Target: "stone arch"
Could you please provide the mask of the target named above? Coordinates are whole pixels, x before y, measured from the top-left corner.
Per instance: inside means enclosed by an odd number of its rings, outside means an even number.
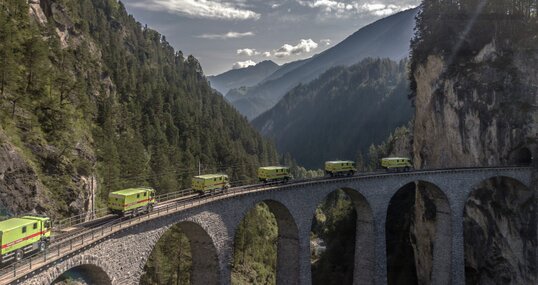
[[[531,151],[528,147],[522,147],[512,152],[509,157],[509,161],[510,165],[524,166],[528,166],[532,165],[533,161],[533,155]]]
[[[172,227],[179,227],[189,240],[190,249],[192,261],[190,275],[190,283],[194,285],[206,285],[219,284],[221,275],[221,271],[219,265],[219,260],[216,247],[213,240],[206,230],[197,222],[189,221],[180,221],[180,222],[173,224]],[[155,242],[156,244],[171,227],[164,231]],[[146,261],[147,261],[150,253],[149,252]]]
[[[107,266],[101,260],[94,256],[90,255],[77,255],[69,259],[58,265],[54,270],[50,271],[51,273],[48,277],[46,284],[60,284],[66,278],[71,277],[76,278],[87,284],[97,284],[110,285],[112,284],[112,280],[106,270]]]
[[[390,200],[388,208],[385,227],[386,231],[387,276],[388,284],[399,284],[406,282],[432,284],[450,284],[452,237],[451,210],[448,197],[438,186],[431,182],[420,180],[403,184],[395,193]],[[398,232],[398,225],[403,230],[399,233],[406,233],[406,239],[392,239]],[[414,261],[406,263],[402,261],[401,257],[414,256]],[[399,275],[399,273],[411,273],[411,275]],[[409,268],[405,268],[406,264]]]
[[[350,199],[355,210],[357,216],[355,228],[355,241],[354,258],[353,281],[353,285],[362,284],[374,284],[375,272],[375,245],[374,222],[373,212],[369,202],[360,192],[352,188],[347,187],[343,187],[333,191],[324,196],[322,200],[318,201],[316,205],[318,205],[327,199],[329,195],[338,190],[342,190]],[[315,216],[313,212],[311,216]]]
[[[276,282],[276,284],[299,284],[299,256],[300,251],[299,236],[299,231],[295,219],[287,207],[279,201],[268,199],[269,200],[254,201],[251,206],[246,208],[238,222],[240,222],[244,220],[249,210],[250,210],[260,203],[265,203],[273,214],[276,220],[278,229],[277,246]],[[239,224],[237,224],[234,233],[234,239]],[[234,259],[235,257],[235,250],[234,252]]]
[[[465,276],[466,283],[473,284],[503,283],[510,284],[534,284],[537,277],[536,266],[537,262],[536,257],[538,253],[536,246],[538,242],[537,235],[538,213],[535,190],[519,180],[508,176],[493,176],[483,180],[472,188],[465,202],[463,213],[463,232],[464,242]]]
[[[212,239],[208,233],[199,224],[189,221],[185,221],[177,224],[189,239],[191,249],[192,261],[191,284],[195,285],[199,284],[203,285],[208,284],[219,284],[220,277],[220,273],[219,261],[217,251]]]

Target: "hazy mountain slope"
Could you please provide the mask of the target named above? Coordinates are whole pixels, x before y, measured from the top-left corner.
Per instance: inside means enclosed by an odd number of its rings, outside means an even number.
[[[307,83],[314,79],[329,68],[340,65],[352,65],[367,57],[390,58],[396,60],[404,59],[409,53],[410,41],[414,33],[415,17],[418,10],[412,9],[385,18],[363,28],[332,48],[314,57],[280,77],[267,81],[253,88],[249,89],[246,95],[240,99],[233,101],[233,105],[243,114],[251,119],[274,106],[287,92],[300,83]]]
[[[273,108],[251,122],[264,135],[275,140],[277,147],[281,152],[290,153],[300,164],[310,168],[320,168],[324,160],[337,159],[355,159],[358,152],[365,153],[370,145],[382,142],[396,127],[407,124],[411,118],[412,108],[407,96],[409,92],[406,69],[406,61],[396,62],[386,59],[366,59],[359,64],[349,67],[337,67],[329,70],[307,85],[300,85],[292,90]]]
[[[256,85],[266,78],[278,69],[279,69],[279,65],[269,60],[258,63],[254,66],[250,66],[245,68],[231,70],[216,76],[209,76],[207,77],[212,87],[224,95],[231,89],[238,88],[244,86],[250,87]]]
[[[281,66],[273,73],[262,81],[261,80],[260,84],[266,83],[265,82],[280,78],[282,76],[292,71],[306,63],[310,61],[313,58],[307,58],[309,59],[300,60],[287,63]]]

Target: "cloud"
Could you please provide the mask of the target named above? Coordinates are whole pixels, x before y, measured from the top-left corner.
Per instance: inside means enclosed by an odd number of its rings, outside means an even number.
[[[248,9],[241,8],[242,3],[233,3],[229,0],[225,1],[213,0],[138,0],[132,4],[132,6],[143,9],[154,11],[162,11],[194,18],[204,18],[230,20],[245,20],[252,19],[256,20],[260,18],[260,14]]]
[[[251,60],[246,60],[248,61],[237,62],[233,64],[233,69],[238,69],[245,68],[247,67],[256,65],[256,63],[255,62]]]
[[[318,44],[311,39],[305,40],[306,39],[301,39],[299,43],[297,45],[293,46],[289,44],[285,44],[281,47],[273,52],[274,56],[278,57],[276,58],[281,58],[293,55],[299,55],[303,53],[308,53],[318,47]]]
[[[367,3],[360,6],[360,10],[364,11],[377,16],[386,16],[405,10],[409,9],[414,7],[415,6],[407,5],[398,5],[392,4],[384,5],[386,4],[375,3],[371,4]]]
[[[415,7],[418,1],[392,1],[396,3],[389,4],[390,1],[383,1],[387,4],[376,2],[371,2],[360,4],[355,1],[346,1],[342,0],[338,1],[334,0],[295,0],[302,6],[312,8],[319,9],[321,13],[339,18],[346,18],[353,15],[360,14],[367,14],[379,16],[387,16],[402,11]],[[407,4],[400,2],[410,2]]]
[[[244,49],[238,49],[237,51],[237,55],[247,56],[250,57],[255,55],[259,55],[261,53],[253,49],[246,48]]]
[[[267,51],[265,52],[264,52],[261,54],[265,57],[271,57],[271,52]]]
[[[197,36],[197,38],[210,39],[231,39],[247,37],[256,35],[252,32],[238,33],[240,32],[227,32],[229,33],[221,34],[204,34]]]
[[[323,39],[319,41],[321,42],[320,43],[325,45],[326,46],[332,45],[330,44],[332,43],[331,39]]]

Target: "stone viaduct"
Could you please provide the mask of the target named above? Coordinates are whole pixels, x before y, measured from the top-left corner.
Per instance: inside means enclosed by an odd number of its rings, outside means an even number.
[[[247,212],[260,202],[265,202],[274,214],[278,222],[277,267],[277,284],[311,284],[310,246],[309,237],[316,207],[333,191],[341,188],[351,197],[357,212],[354,284],[387,284],[387,274],[385,224],[388,208],[392,198],[398,190],[410,183],[421,182],[436,186],[431,187],[437,208],[436,235],[433,253],[433,284],[465,284],[463,219],[465,203],[472,191],[483,182],[496,177],[503,177],[516,181],[531,191],[532,168],[479,168],[466,169],[420,171],[405,173],[376,174],[344,178],[306,181],[231,194],[188,209],[168,213],[126,228],[73,254],[64,256],[60,259],[16,280],[12,284],[50,284],[69,269],[76,268],[93,278],[95,284],[138,284],[147,260],[159,238],[173,225],[179,224],[190,239],[193,259],[192,284],[230,284],[234,236],[239,224]]]

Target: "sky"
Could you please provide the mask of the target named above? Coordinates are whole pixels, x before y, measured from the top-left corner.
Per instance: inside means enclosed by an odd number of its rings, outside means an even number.
[[[216,75],[234,68],[240,68],[255,64],[265,60],[271,60],[280,64],[310,57],[333,46],[366,25],[392,14],[418,6],[421,0],[245,0],[122,0],[130,14],[134,15],[138,21],[166,36],[167,41],[177,50],[181,50],[185,55],[193,55],[199,60],[206,75]]]

